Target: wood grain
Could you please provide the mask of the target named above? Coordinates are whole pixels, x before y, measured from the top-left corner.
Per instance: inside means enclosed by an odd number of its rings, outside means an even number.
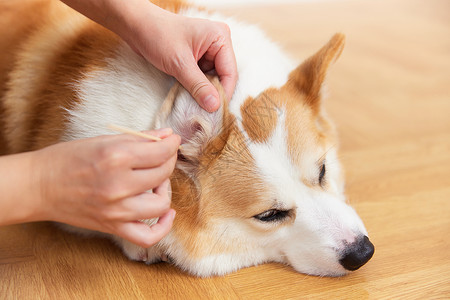
[[[81,238],[60,231],[47,222],[0,227],[0,299],[99,299],[122,298],[153,299],[426,299],[450,299],[450,19],[450,2],[446,0],[381,0],[376,1],[338,1],[222,9],[225,13],[261,26],[296,58],[301,59],[313,53],[337,31],[347,34],[346,49],[329,77],[330,99],[325,103],[330,115],[336,121],[341,139],[341,158],[346,171],[348,197],[365,223],[376,249],[373,259],[361,269],[343,278],[323,278],[301,275],[286,266],[271,264],[249,268],[223,277],[200,279],[188,275],[166,264],[148,266],[126,260],[117,248],[106,240]]]

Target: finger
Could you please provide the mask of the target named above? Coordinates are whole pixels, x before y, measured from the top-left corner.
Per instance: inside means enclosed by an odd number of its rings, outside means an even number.
[[[126,221],[146,219],[150,219],[158,217],[168,212],[170,208],[171,196],[169,191],[170,189],[170,180],[166,179],[161,185],[153,189],[153,193],[147,192],[141,194],[134,197],[128,198],[124,200],[120,204],[119,208],[121,212],[126,212],[122,220]]]
[[[125,221],[129,221],[145,219],[150,219],[158,217],[168,212],[170,208],[171,201],[171,197],[169,193],[170,185],[169,179],[166,179],[162,184],[153,190],[153,192],[145,192],[135,196],[126,198],[116,203],[113,209],[115,211],[114,218],[116,220]]]
[[[177,160],[177,156],[175,155],[167,161],[167,162],[160,166],[154,168],[144,169],[137,169],[132,171],[125,180],[129,183],[132,188],[129,195],[138,194],[148,190],[153,189],[163,184],[165,180],[169,178],[173,172]]]
[[[172,209],[158,219],[157,223],[151,226],[141,222],[129,222],[119,223],[116,230],[115,234],[135,244],[145,248],[149,248],[161,240],[165,236],[167,235],[172,227],[175,215],[175,211]]]
[[[174,169],[177,159],[177,155],[174,155],[163,164],[156,167],[144,169],[133,169],[122,171],[111,180],[108,181],[108,187],[106,190],[108,199],[110,199],[114,202],[118,202],[130,197],[134,197],[159,186],[170,177]]]
[[[163,165],[175,155],[176,155],[181,142],[180,136],[176,135],[171,135],[160,141],[137,143],[130,143],[128,147],[130,154],[132,158],[130,163],[130,167],[134,169],[143,169],[154,168]]]
[[[183,68],[178,73],[176,78],[188,91],[194,98],[199,105],[204,109],[209,112],[213,112],[217,110],[220,105],[219,94],[215,88],[200,69],[196,62],[192,60]]]
[[[231,44],[231,39],[229,43],[220,48],[215,57],[215,68],[218,75],[221,83],[225,91],[228,100],[230,100],[234,92],[236,84],[238,78],[237,67],[235,56]]]
[[[228,99],[232,97],[238,77],[236,60],[232,45],[231,38],[229,30],[222,32],[221,36],[210,45],[205,53],[199,63],[200,67],[206,72],[212,69],[210,64],[212,63],[218,75],[225,92]]]
[[[168,177],[163,183],[154,189],[153,188],[153,193],[161,197],[168,198],[170,201],[171,199],[171,185],[170,180]]]

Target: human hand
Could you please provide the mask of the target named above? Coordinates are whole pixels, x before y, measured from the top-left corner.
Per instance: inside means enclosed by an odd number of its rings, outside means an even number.
[[[174,168],[181,137],[172,134],[170,129],[148,132],[163,139],[161,141],[153,142],[135,136],[125,135],[104,136],[58,144],[36,151],[33,167],[35,177],[39,179],[38,196],[42,219],[51,220],[89,229],[118,235],[142,247],[147,248],[156,243],[170,231],[176,211],[170,208],[171,199],[169,178]],[[151,227],[137,220],[159,218],[158,222]],[[146,192],[153,188],[153,193]]]
[[[219,93],[206,77],[204,73],[215,70],[224,88],[228,99],[232,98],[238,76],[236,62],[232,46],[229,27],[224,23],[216,22],[204,19],[196,19],[174,14],[155,7],[140,10],[140,14],[133,19],[132,30],[126,31],[121,35],[136,52],[144,57],[157,68],[174,77],[186,88],[202,108],[210,112],[217,110],[220,104]]]

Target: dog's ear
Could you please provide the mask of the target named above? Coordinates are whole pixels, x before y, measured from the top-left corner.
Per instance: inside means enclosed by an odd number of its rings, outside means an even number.
[[[180,135],[182,146],[180,147],[179,154],[178,166],[185,171],[190,172],[198,166],[200,157],[208,143],[221,134],[224,126],[224,115],[226,108],[226,97],[222,87],[217,77],[207,76],[219,92],[221,103],[220,108],[215,112],[210,113],[201,108],[189,93],[177,82],[169,93],[162,105],[155,121],[154,128],[160,128],[169,127],[173,129],[174,133]]]
[[[297,89],[305,95],[306,102],[312,106],[313,110],[318,111],[319,109],[319,104],[321,96],[321,92],[329,66],[338,59],[344,47],[345,41],[345,35],[338,33],[333,36],[328,43],[321,48],[318,52],[306,60],[289,75],[289,83],[294,84]]]

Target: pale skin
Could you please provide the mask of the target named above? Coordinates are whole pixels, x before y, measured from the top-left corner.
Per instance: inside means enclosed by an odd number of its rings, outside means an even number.
[[[176,212],[170,208],[170,185],[169,178],[175,166],[180,139],[170,128],[145,133],[163,138],[156,142],[126,134],[97,137],[58,144],[36,151],[0,157],[0,225],[4,225],[47,220],[61,222],[85,228],[118,235],[142,247],[150,247],[170,232]],[[145,0],[64,0],[63,2],[122,37],[135,51],[161,70],[175,77],[192,95],[197,102],[207,111],[216,111],[220,105],[218,93],[203,73],[214,69],[219,77],[228,97],[232,96],[237,79],[236,64],[228,28],[225,24],[204,20],[187,18],[165,11]],[[150,227],[138,220],[159,218],[158,223]]]

